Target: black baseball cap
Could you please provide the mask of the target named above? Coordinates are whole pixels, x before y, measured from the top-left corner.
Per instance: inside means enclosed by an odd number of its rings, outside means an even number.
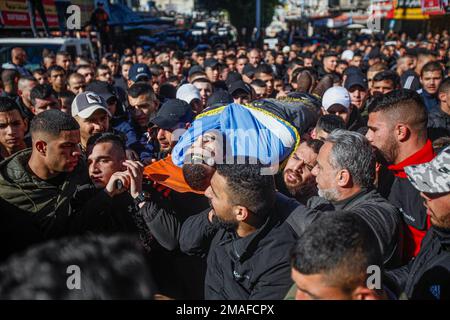
[[[205,69],[209,67],[209,68],[213,68],[213,69],[219,66],[219,61],[213,58],[209,58],[204,61],[204,67]]]
[[[233,103],[233,99],[231,95],[227,91],[221,89],[214,91],[214,92],[207,100],[207,104],[206,104],[208,108],[211,107],[213,108],[217,106],[224,106]]]
[[[249,64],[249,63],[244,66],[242,73],[252,79],[255,74],[256,68]]]
[[[152,77],[151,71],[147,65],[142,63],[136,63],[138,64],[133,64],[129,71],[129,80],[136,82],[140,80],[142,78],[146,78],[151,79]]]
[[[240,81],[236,81],[232,83],[229,87],[228,91],[232,96],[239,90],[251,95],[252,91],[251,90],[250,85],[241,80]]]
[[[186,102],[182,100],[176,99],[170,99],[163,103],[154,118],[150,120],[148,126],[152,127],[155,125],[162,129],[169,130],[173,129],[180,123],[189,123],[193,121],[194,115],[192,111],[191,105]]]
[[[108,101],[111,97],[115,97],[117,99],[116,91],[113,85],[110,84],[104,81],[95,80],[86,86],[86,91],[91,91],[97,94],[102,97],[105,101]]]
[[[356,85],[360,86],[361,87],[366,90],[367,90],[368,86],[367,88],[366,78],[361,74],[357,73],[353,73],[349,75],[348,75],[345,81],[344,87],[348,90],[352,87]]]

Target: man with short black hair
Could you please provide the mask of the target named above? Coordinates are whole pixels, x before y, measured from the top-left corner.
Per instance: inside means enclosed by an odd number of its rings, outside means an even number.
[[[317,123],[311,135],[313,139],[317,139],[325,141],[330,133],[337,129],[345,129],[345,123],[342,118],[336,115],[332,114],[322,115],[318,120]]]
[[[95,79],[95,75],[94,71],[92,67],[88,65],[80,65],[76,68],[76,72],[82,75],[85,79],[85,83],[88,84]]]
[[[333,73],[336,71],[338,56],[336,52],[332,51],[327,51],[323,57],[322,66],[319,70],[319,75],[322,77],[327,74]]]
[[[28,126],[28,121],[23,118],[19,106],[12,99],[5,97],[0,97],[0,159],[2,160],[27,147],[24,139]]]
[[[266,85],[265,90],[266,88],[265,97],[274,98],[276,97],[277,93],[274,89],[274,80],[273,71],[271,67],[269,65],[265,64],[260,64],[256,69],[254,79],[260,80],[264,82],[265,82]]]
[[[302,142],[289,158],[283,171],[283,178],[284,186],[289,194],[291,196],[301,203],[305,205],[310,198],[317,195],[317,189],[314,175],[312,173],[313,168],[316,166],[317,158],[319,151],[323,144],[323,141],[311,139]]]
[[[1,80],[3,84],[3,91],[1,94],[2,97],[6,97],[10,98],[15,99],[17,98],[18,82],[20,78],[20,76],[19,72],[14,69],[6,69],[1,72]]]
[[[383,95],[393,91],[393,90],[398,89],[399,85],[399,78],[397,74],[393,71],[389,70],[385,70],[378,73],[374,76],[372,80],[373,82],[372,86],[370,90],[371,95],[374,96],[378,94],[382,94]]]
[[[59,109],[61,108],[58,100],[55,95],[55,94],[50,85],[45,84],[43,85],[37,85],[31,90],[30,97],[32,108],[31,110],[35,116],[36,115],[47,110],[54,109]]]
[[[191,83],[199,90],[201,99],[202,107],[205,109],[208,98],[212,95],[213,91],[213,87],[211,82],[206,78],[202,77],[195,80]]]
[[[255,79],[257,80],[253,80],[250,84],[255,94],[255,95],[254,99],[257,100],[268,98],[267,93],[267,86],[265,82],[259,79]]]
[[[417,91],[422,97],[428,112],[429,113],[435,111],[439,108],[439,104],[438,93],[439,87],[443,79],[443,69],[440,63],[435,61],[433,61],[424,65],[423,69],[421,71],[420,82],[423,88]]]
[[[182,226],[180,236],[180,249],[191,255],[207,256],[207,267],[205,283],[205,299],[249,300],[256,299],[282,299],[290,287],[288,251],[295,241],[294,236],[287,225],[283,223],[287,211],[281,209],[279,200],[282,196],[276,193],[273,175],[261,175],[262,165],[250,164],[251,159],[232,159],[234,164],[218,164],[210,185],[205,194],[210,200],[212,209],[188,218]]]
[[[396,178],[390,190],[389,198],[390,202],[400,209],[406,226],[405,231],[405,263],[417,255],[420,249],[420,244],[430,225],[422,199],[417,191],[406,178],[404,170],[405,166],[420,164],[432,160],[435,155],[432,144],[427,135],[427,125],[428,119],[427,112],[422,99],[415,91],[402,89],[394,91],[385,95],[380,95],[376,97],[369,107],[368,131],[366,136],[377,153],[379,161],[388,166],[388,168]]]
[[[65,51],[58,51],[56,55],[56,65],[57,65],[64,69],[64,70],[67,75],[70,71],[72,63],[72,59],[69,53]]]
[[[47,72],[49,80],[50,85],[51,85],[54,92],[57,93],[62,92],[60,91],[66,90],[66,73],[64,69],[60,66],[57,65],[50,67]]]
[[[31,91],[34,87],[38,85],[38,83],[35,78],[31,77],[20,77],[18,84],[18,97],[16,101],[21,110],[22,115],[31,122],[33,115],[32,108],[32,104],[30,96],[31,95]]]
[[[372,244],[378,242],[372,231],[361,217],[352,212],[339,211],[341,212],[333,212],[323,216],[310,226],[300,237],[298,241],[291,251],[292,278],[296,285],[295,300],[373,300],[386,299],[387,295],[382,288],[368,287],[370,273],[368,267],[376,267],[383,271],[383,258],[378,246]]]
[[[450,78],[446,78],[441,84],[439,88],[438,95],[440,103],[438,109],[430,113],[428,119],[428,135],[432,141],[442,137],[450,137]]]
[[[75,73],[70,74],[67,80],[67,89],[75,95],[85,91],[86,89],[86,82],[84,76],[80,74],[75,72]]]

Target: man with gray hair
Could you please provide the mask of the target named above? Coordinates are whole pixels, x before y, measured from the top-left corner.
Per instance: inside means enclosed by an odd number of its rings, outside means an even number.
[[[288,217],[287,221],[299,237],[309,225],[322,215],[330,211],[341,210],[350,210],[362,218],[374,232],[380,246],[384,259],[385,268],[392,268],[398,266],[400,262],[401,243],[399,242],[401,229],[401,218],[397,209],[380,196],[374,188],[375,166],[375,156],[367,139],[359,133],[339,129],[332,132],[325,141],[317,157],[317,163],[312,172],[316,179],[319,197],[312,197],[306,206],[301,205]]]

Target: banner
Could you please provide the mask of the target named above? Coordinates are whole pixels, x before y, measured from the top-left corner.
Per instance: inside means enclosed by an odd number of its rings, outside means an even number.
[[[26,0],[0,0],[0,18],[3,27],[8,28],[30,28],[30,18],[28,14],[28,8]],[[58,19],[55,5],[54,0],[42,0],[43,5],[49,27],[58,27]],[[37,27],[42,27],[43,25],[39,14],[36,11],[36,23]]]
[[[441,15],[445,14],[445,11],[443,7],[442,2],[441,0],[422,0],[422,11],[424,14],[431,15]]]
[[[423,14],[421,6],[421,0],[395,0],[396,4],[395,6],[394,19],[403,20],[428,20],[430,16]]]

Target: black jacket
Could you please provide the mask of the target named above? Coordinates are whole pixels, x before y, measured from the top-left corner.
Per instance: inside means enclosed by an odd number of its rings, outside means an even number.
[[[423,240],[420,251],[417,257],[407,265],[401,268],[387,272],[386,276],[397,285],[398,294],[404,292],[409,299],[433,300],[450,299],[450,230],[431,227]]]
[[[446,113],[440,109],[436,111],[429,114],[428,123],[428,134],[429,138],[433,141],[441,137],[450,137],[450,115]]]
[[[298,203],[278,193],[275,206],[264,224],[255,233],[240,239],[233,230],[217,229],[208,221],[208,210],[195,216],[190,217],[182,226],[180,240],[180,247],[184,252],[194,255],[207,256],[207,268],[205,284],[205,299],[241,300],[256,299],[282,299],[291,286],[289,252],[295,241],[295,236],[288,226],[284,221],[286,217]]]
[[[314,197],[309,200],[308,207],[301,205],[290,215],[286,221],[291,226],[295,233],[299,236],[304,232],[307,227],[322,215],[329,211],[344,210],[354,212],[363,219],[374,232],[378,240],[384,259],[384,266],[389,269],[397,267],[401,265],[401,260],[402,244],[401,240],[402,230],[402,221],[397,209],[389,203],[374,190],[364,190],[348,199],[331,203],[320,197]]]
[[[366,126],[368,124],[367,123],[362,117],[358,108],[354,107],[353,107],[351,112],[350,115],[349,121],[347,125],[347,130],[352,131],[358,131],[358,129],[359,129]]]

